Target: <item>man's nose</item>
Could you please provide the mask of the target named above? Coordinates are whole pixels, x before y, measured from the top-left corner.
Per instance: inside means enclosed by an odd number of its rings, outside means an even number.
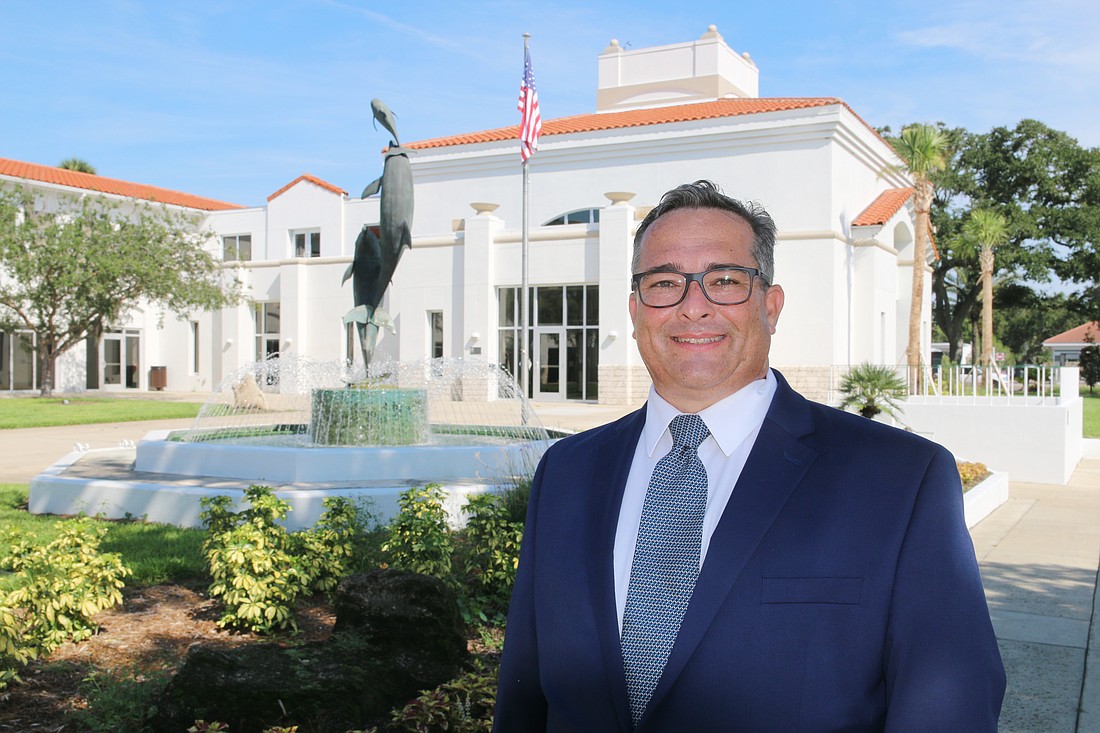
[[[709,313],[713,311],[713,305],[706,296],[703,291],[701,282],[697,281],[689,281],[687,285],[687,291],[683,300],[680,304],[681,311],[689,315],[701,315]]]

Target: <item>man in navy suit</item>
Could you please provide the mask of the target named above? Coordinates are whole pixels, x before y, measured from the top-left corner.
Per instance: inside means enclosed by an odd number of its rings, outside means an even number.
[[[496,732],[825,733],[978,733],[996,730],[1005,678],[962,508],[961,486],[954,460],[945,449],[920,437],[805,400],[768,366],[769,347],[785,298],[773,281],[774,223],[764,210],[726,197],[710,182],[701,181],[669,191],[641,224],[634,241],[633,290],[629,303],[635,338],[654,383],[646,406],[617,422],[561,440],[546,453],[535,475],[501,666],[495,721]],[[650,571],[666,554],[664,537],[646,496],[701,484],[704,488],[691,542],[674,538],[670,547],[692,546],[687,593],[660,588],[665,570]],[[671,433],[683,415],[699,417],[705,439],[687,447]],[[644,594],[669,600],[655,617],[639,610]],[[649,687],[637,683],[639,656],[657,670]],[[665,647],[645,635],[670,623],[674,631]],[[684,469],[661,468],[675,451],[682,451]]]

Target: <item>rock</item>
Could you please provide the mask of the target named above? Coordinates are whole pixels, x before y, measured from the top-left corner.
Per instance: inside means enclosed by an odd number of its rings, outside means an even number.
[[[252,373],[248,371],[239,381],[232,385],[232,389],[234,396],[234,408],[242,409],[262,411],[267,409],[266,397],[256,382]]]
[[[369,640],[380,654],[414,677],[435,678],[440,674],[429,667],[436,665],[452,669],[466,660],[467,650],[464,626],[455,595],[442,581],[431,577],[403,571],[379,570],[370,573],[346,576],[340,583],[334,601],[336,619],[333,634],[348,634]]]
[[[309,731],[343,733],[379,718],[420,693],[458,676],[467,657],[465,637],[455,593],[438,579],[390,570],[345,577],[336,592],[336,625],[330,640],[291,647],[270,643],[223,649],[200,644],[191,649],[184,664],[159,699],[152,730],[185,731],[198,718],[226,723],[233,733],[260,733],[265,727],[296,724]]]

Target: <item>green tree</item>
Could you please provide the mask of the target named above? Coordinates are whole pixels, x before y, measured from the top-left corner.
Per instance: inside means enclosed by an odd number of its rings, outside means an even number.
[[[978,208],[972,211],[963,227],[965,236],[979,251],[983,297],[982,319],[981,354],[980,362],[987,370],[992,367],[994,358],[993,319],[993,291],[994,249],[1006,242],[1009,237],[1009,232],[1006,217],[989,209]]]
[[[141,303],[155,303],[182,317],[196,310],[212,310],[241,301],[240,283],[226,275],[217,260],[202,248],[209,236],[200,230],[198,216],[150,202],[134,201],[124,205],[94,196],[43,199],[24,187],[0,186],[0,330],[27,329],[35,334],[42,396],[50,396],[58,357],[88,337],[97,339],[104,329],[119,322]]]
[[[97,172],[94,166],[81,158],[71,157],[62,161],[58,166],[60,168],[95,175]]]
[[[931,231],[931,211],[935,190],[932,176],[946,165],[949,140],[941,128],[926,124],[912,124],[902,129],[901,133],[890,141],[898,155],[902,158],[914,182],[914,210],[916,219],[914,236],[912,289],[906,353],[908,366],[912,369],[920,367],[920,329],[923,301],[925,265]]]
[[[1088,386],[1091,395],[1095,385],[1100,382],[1100,347],[1093,343],[1089,339],[1091,344],[1081,349],[1079,360],[1079,366],[1082,377]]]
[[[1026,284],[1018,282],[1000,283],[997,289],[997,320],[995,324],[995,333],[998,340],[1014,354],[1016,363],[1037,363],[1045,361],[1050,355],[1043,345],[1044,340],[1074,327],[1080,323],[1080,315],[1070,307],[1067,296],[1061,293],[1045,295]]]
[[[1096,259],[1096,242],[1100,242],[1100,152],[1082,148],[1073,138],[1034,120],[1023,120],[1013,128],[999,127],[987,133],[971,133],[964,130],[947,131],[956,142],[946,168],[935,174],[936,204],[931,212],[940,259],[935,263],[932,281],[934,319],[951,345],[950,357],[957,361],[967,324],[978,306],[982,291],[980,253],[968,240],[963,226],[974,208],[991,209],[1006,218],[1010,237],[997,250],[994,274],[1000,292],[1009,281],[1039,283],[1048,281],[1052,272],[1083,287],[1063,304],[1078,311],[1078,319],[1100,308],[1096,285],[1100,272],[1100,260]],[[1034,303],[1043,303],[1050,298],[1036,294]]]

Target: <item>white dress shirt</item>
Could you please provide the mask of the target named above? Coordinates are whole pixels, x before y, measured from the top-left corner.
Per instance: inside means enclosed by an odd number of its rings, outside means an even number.
[[[769,368],[765,378],[756,381],[698,413],[711,433],[698,448],[698,455],[708,475],[708,497],[702,532],[700,567],[705,558],[713,532],[720,519],[757,437],[777,387],[775,378]],[[614,550],[615,591],[620,634],[631,570],[645,496],[656,463],[672,449],[673,442],[668,426],[679,411],[662,398],[651,387],[646,410],[646,421],[635,451],[625,488],[616,531]]]

